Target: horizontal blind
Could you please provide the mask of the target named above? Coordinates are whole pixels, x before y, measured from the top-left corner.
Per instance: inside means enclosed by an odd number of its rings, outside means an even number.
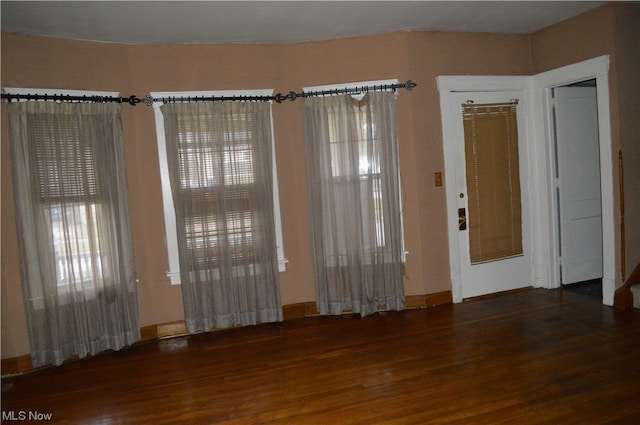
[[[209,108],[224,109],[225,112],[200,114],[194,105],[182,105],[182,109],[192,107],[193,112],[175,115],[166,122],[167,128],[176,125],[174,129],[167,131],[168,141],[177,155],[176,168],[179,184],[178,190],[174,190],[174,197],[181,209],[182,223],[190,267],[199,270],[217,268],[218,261],[229,261],[234,264],[254,261],[256,255],[254,214],[257,208],[256,195],[264,190],[257,180],[269,171],[263,168],[269,153],[256,141],[261,139],[257,116],[250,106],[241,102],[225,105],[213,105]]]
[[[516,103],[507,104],[463,105],[463,116],[465,143],[466,176],[468,197],[468,221],[471,264],[475,264],[522,255],[522,232],[521,199],[519,172],[518,136]]]
[[[38,193],[43,201],[47,200],[83,198],[95,196],[99,193],[99,185],[97,180],[95,150],[89,141],[84,139],[81,124],[72,116],[63,114],[59,116],[43,114],[33,114],[28,116],[30,129],[29,136],[38,184]]]

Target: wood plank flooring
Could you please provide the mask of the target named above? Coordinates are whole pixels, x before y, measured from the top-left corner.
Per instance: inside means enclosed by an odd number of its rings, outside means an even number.
[[[640,424],[640,310],[619,311],[601,305],[599,299],[560,289],[523,291],[430,309],[383,313],[369,317],[316,317],[144,343],[124,350],[4,379],[2,398],[3,424],[21,414],[52,414],[52,423],[69,424],[444,424]]]

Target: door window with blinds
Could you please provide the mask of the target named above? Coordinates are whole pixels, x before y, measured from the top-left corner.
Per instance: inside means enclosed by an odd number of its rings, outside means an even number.
[[[523,255],[522,234],[522,214],[518,147],[517,102],[502,104],[462,104],[465,145],[466,177],[468,202],[468,212],[469,244],[471,264],[477,264]]]

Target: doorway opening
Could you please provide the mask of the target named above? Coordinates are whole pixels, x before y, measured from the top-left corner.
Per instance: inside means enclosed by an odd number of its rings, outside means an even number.
[[[556,216],[559,274],[562,287],[585,290],[589,293],[602,293],[602,212],[598,114],[597,99],[597,84],[594,78],[550,89],[550,107],[553,119],[554,185],[556,200]]]

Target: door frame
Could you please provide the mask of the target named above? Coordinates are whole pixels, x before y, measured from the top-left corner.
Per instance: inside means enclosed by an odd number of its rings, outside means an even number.
[[[538,228],[539,244],[536,248],[540,250],[540,263],[534,263],[534,274],[540,277],[540,286],[547,288],[559,288],[561,284],[559,254],[558,250],[560,238],[556,213],[558,206],[554,191],[555,184],[553,166],[554,157],[553,138],[552,104],[551,89],[591,79],[596,80],[600,161],[600,180],[602,215],[602,237],[603,273],[602,284],[604,305],[613,306],[616,278],[615,258],[616,254],[615,242],[614,197],[615,190],[613,174],[613,149],[611,135],[609,87],[609,56],[605,55],[532,76],[532,96],[534,103],[533,111],[535,115],[533,119],[537,143],[536,148],[539,152],[539,160],[535,165],[538,176],[538,192],[534,196],[534,203],[539,203],[538,222],[533,225]]]
[[[615,290],[615,247],[613,163],[609,102],[609,55],[599,57],[531,76],[437,76],[437,83],[440,94],[445,176],[455,176],[455,166],[453,128],[455,118],[452,114],[452,94],[456,92],[477,92],[517,90],[523,91],[526,104],[527,154],[529,165],[529,186],[521,189],[530,192],[532,286],[551,289],[560,287],[558,251],[559,232],[555,224],[557,203],[554,195],[552,119],[550,105],[552,88],[590,79],[596,79],[599,127],[603,252],[603,304],[612,306]],[[449,255],[453,303],[463,302],[459,246],[460,241],[457,219],[456,186],[452,184],[445,184],[449,243]]]

